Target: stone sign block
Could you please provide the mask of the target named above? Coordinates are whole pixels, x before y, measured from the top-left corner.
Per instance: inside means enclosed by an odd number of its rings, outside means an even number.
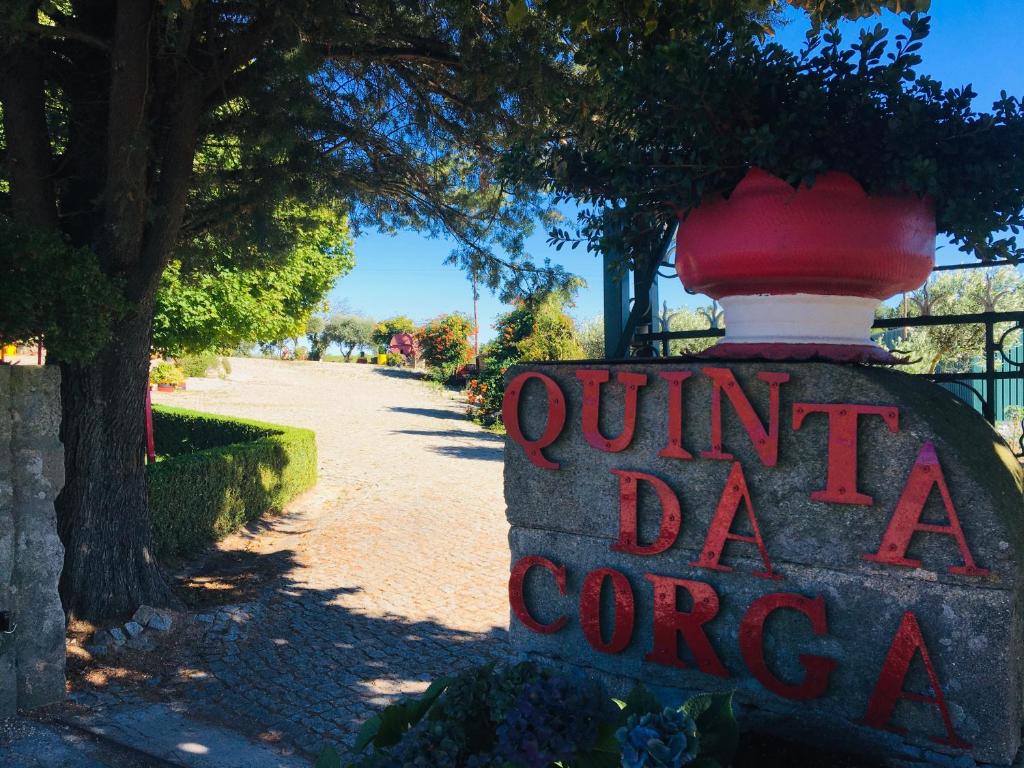
[[[1009,765],[1020,751],[1024,682],[1021,561],[1024,553],[1024,473],[1007,445],[978,414],[938,386],[890,370],[819,363],[555,363],[518,366],[507,373],[505,486],[512,556],[510,583],[513,646],[521,652],[588,669],[621,693],[640,680],[672,700],[700,691],[735,690],[739,714],[746,727],[902,759]]]

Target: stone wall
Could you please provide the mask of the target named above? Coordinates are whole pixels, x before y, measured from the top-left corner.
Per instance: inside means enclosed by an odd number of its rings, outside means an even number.
[[[1010,764],[1020,747],[1024,666],[1024,478],[1008,447],[980,416],[937,386],[888,370],[813,363],[664,363],[647,364],[532,364],[511,369],[509,379],[532,373],[515,397],[520,429],[508,428],[505,480],[513,564],[512,644],[517,651],[585,668],[623,693],[639,679],[668,699],[706,690],[733,691],[745,727],[932,764]],[[740,391],[749,399],[748,430],[733,399]],[[765,549],[760,552],[748,517],[748,503],[754,510]],[[850,431],[839,428],[847,413],[868,410]],[[608,383],[587,388],[588,371],[608,372]],[[951,533],[949,507],[957,512],[964,543]],[[936,677],[929,679],[922,657],[927,650]],[[598,405],[598,418],[588,428],[586,412]],[[633,436],[620,439],[625,424],[636,421]],[[715,529],[731,538],[713,544]],[[835,424],[820,408],[833,406]],[[675,532],[658,546],[666,527]],[[909,536],[909,551],[896,542]]]
[[[54,501],[64,482],[63,449],[59,439],[60,413],[60,372],[56,367],[0,366],[0,629],[7,628],[0,636],[0,716],[12,715],[15,710],[36,707],[60,700],[64,693],[65,644],[65,621],[58,594],[58,582],[65,554],[57,533]]]

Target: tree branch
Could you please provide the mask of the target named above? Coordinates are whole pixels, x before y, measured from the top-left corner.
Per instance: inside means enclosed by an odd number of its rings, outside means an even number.
[[[458,66],[461,62],[461,58],[456,54],[449,51],[431,50],[409,46],[373,45],[362,47],[352,47],[327,44],[320,44],[319,48],[325,57],[329,59],[341,58],[348,59],[383,61],[414,61],[452,66]]]
[[[72,40],[83,43],[109,54],[111,49],[110,42],[68,26],[55,26],[45,25],[33,22],[23,22],[18,24],[11,25],[15,30],[46,38],[65,39]]]
[[[27,223],[55,230],[59,227],[53,178],[53,161],[45,111],[45,88],[38,54],[34,45],[24,45],[14,49],[6,49],[3,63],[0,67],[0,101],[3,105],[3,124],[7,148],[7,160],[12,210]]]

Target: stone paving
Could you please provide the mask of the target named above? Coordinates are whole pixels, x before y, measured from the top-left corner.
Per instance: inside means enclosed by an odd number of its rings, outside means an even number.
[[[502,486],[502,441],[465,419],[459,402],[400,371],[353,364],[234,360],[230,380],[190,380],[188,392],[155,396],[157,402],[315,429],[320,456],[320,483],[286,511],[220,543],[208,561],[191,567],[188,574],[196,582],[229,563],[232,574],[261,573],[264,584],[243,603],[198,608],[186,617],[185,642],[162,652],[163,671],[102,685],[78,685],[72,699],[94,709],[128,697],[148,696],[187,703],[187,714],[226,724],[249,735],[315,755],[327,741],[345,746],[369,712],[402,694],[422,691],[434,677],[504,656],[506,647],[508,550]]]

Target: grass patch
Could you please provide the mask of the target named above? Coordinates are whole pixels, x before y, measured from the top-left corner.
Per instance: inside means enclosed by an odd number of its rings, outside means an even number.
[[[314,433],[310,430],[207,414],[165,406],[153,406],[154,432],[157,451],[164,459],[147,468],[156,557],[164,560],[193,554],[211,541],[221,538],[267,512],[279,512],[294,497],[316,483],[317,453]]]

